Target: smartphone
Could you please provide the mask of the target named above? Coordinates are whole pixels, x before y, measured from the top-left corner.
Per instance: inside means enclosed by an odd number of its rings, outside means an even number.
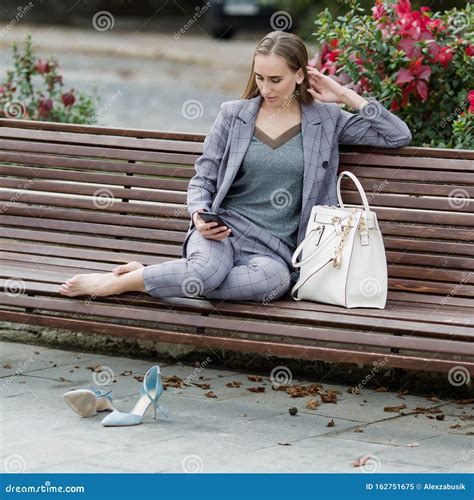
[[[199,212],[198,214],[204,222],[208,223],[211,222],[217,222],[219,226],[225,226],[229,227],[227,225],[216,213],[212,212]],[[231,233],[227,236],[232,237],[233,237],[233,233],[231,229]]]

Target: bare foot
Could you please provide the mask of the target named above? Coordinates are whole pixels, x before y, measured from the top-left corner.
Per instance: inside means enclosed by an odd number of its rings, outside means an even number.
[[[142,264],[136,261],[134,261],[127,263],[128,264],[118,266],[112,270],[112,273],[118,275],[130,272],[144,267]]]
[[[93,273],[91,274],[82,274],[73,276],[60,286],[59,291],[60,294],[72,297],[80,295],[87,295],[97,297],[111,295],[117,293],[114,286],[119,277],[113,273]]]

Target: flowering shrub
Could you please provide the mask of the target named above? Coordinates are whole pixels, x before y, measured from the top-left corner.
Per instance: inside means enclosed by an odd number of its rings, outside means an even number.
[[[468,3],[464,9],[455,9],[442,13],[433,13],[427,6],[413,11],[409,0],[376,0],[371,14],[366,14],[356,0],[346,0],[351,8],[347,15],[334,19],[327,8],[317,20],[315,34],[322,42],[321,49],[309,63],[324,73],[360,94],[378,99],[407,123],[413,134],[412,146],[474,149],[474,138],[472,129],[474,122],[474,84],[473,5]]]
[[[33,51],[31,36],[27,34],[23,54],[18,48],[16,44],[12,45],[14,68],[8,71],[6,78],[0,85],[0,118],[24,119],[84,124],[91,124],[96,122],[95,104],[94,99],[83,93],[72,90],[65,90],[62,76],[58,74],[58,64],[51,56],[47,60],[37,59]]]

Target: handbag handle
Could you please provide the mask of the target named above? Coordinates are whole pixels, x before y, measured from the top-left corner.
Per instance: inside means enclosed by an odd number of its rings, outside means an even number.
[[[344,171],[338,176],[337,185],[337,195],[338,203],[341,208],[345,208],[342,199],[340,189],[341,181],[344,176],[348,176],[355,184],[362,199],[363,205],[367,216],[370,210],[367,198],[363,187],[357,177],[352,173],[348,171]]]
[[[316,253],[321,249],[318,247],[316,247],[311,254],[301,261],[297,263],[297,259],[299,255],[302,251],[305,245],[308,243],[311,233],[316,230],[319,229],[319,225],[318,227],[312,229],[310,232],[300,244],[296,249],[292,257],[292,263],[293,267],[297,268],[302,266],[305,263],[311,259],[315,253]]]

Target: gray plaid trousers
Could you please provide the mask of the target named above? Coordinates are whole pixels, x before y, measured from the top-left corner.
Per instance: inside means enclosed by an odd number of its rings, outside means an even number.
[[[184,258],[145,267],[144,272],[145,291],[153,297],[202,297],[210,299],[231,300],[243,300],[267,303],[280,298],[287,292],[292,283],[290,269],[292,252],[281,240],[267,231],[260,228],[236,212],[219,208],[218,213],[235,235],[220,241],[207,239],[195,228],[187,240],[184,250]]]

